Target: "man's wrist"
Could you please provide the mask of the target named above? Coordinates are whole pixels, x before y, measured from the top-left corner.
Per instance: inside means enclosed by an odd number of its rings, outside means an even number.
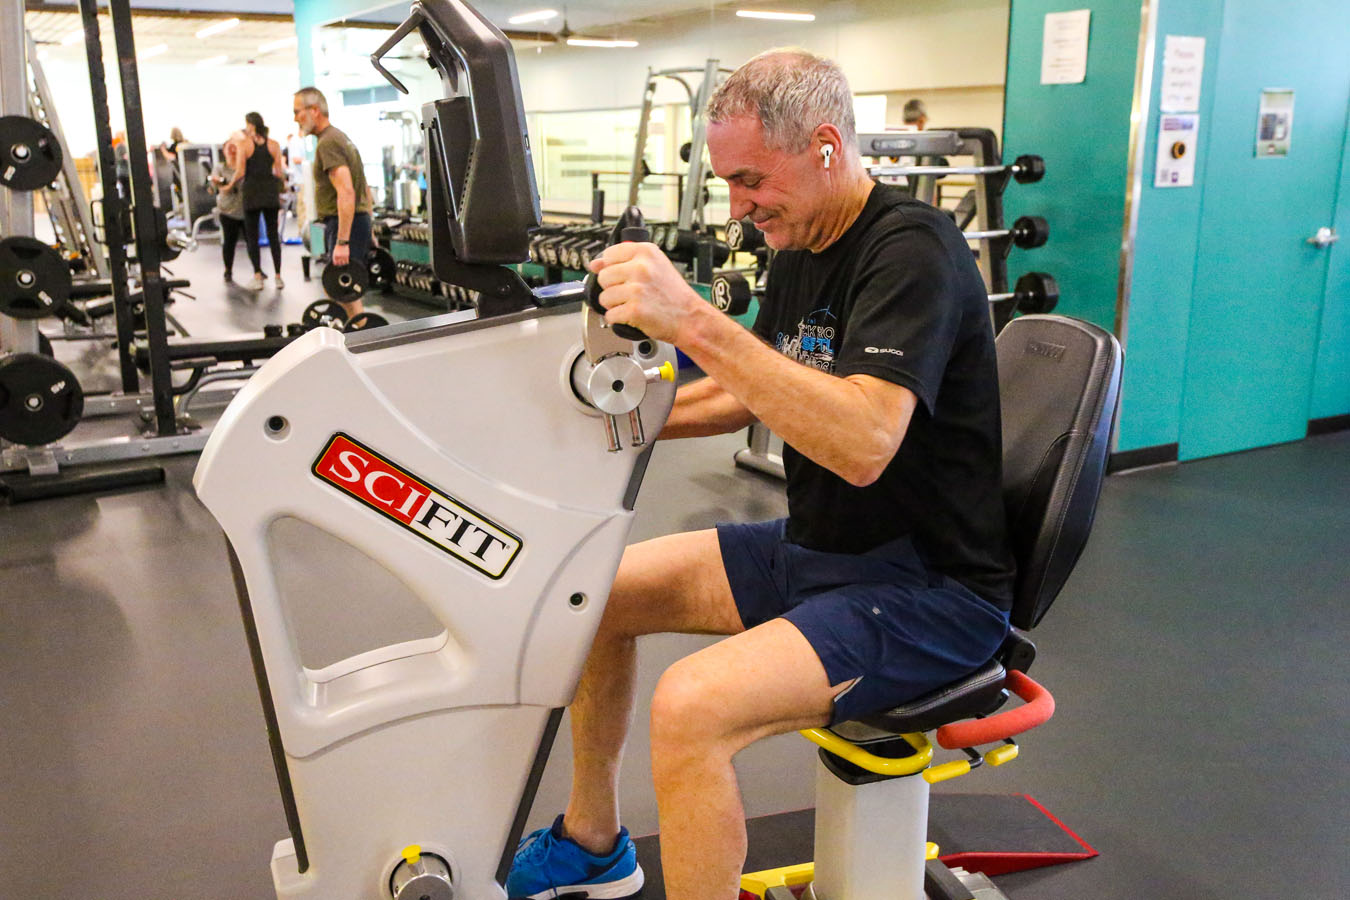
[[[339,246],[347,246],[350,242],[349,238],[337,238],[335,243]]]

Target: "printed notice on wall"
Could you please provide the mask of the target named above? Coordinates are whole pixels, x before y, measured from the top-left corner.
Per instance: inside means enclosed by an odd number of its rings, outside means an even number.
[[[1169,35],[1165,39],[1165,44],[1160,102],[1160,110],[1165,113],[1190,112],[1199,110],[1206,38],[1189,36]]]
[[[1044,24],[1041,84],[1071,84],[1084,82],[1086,75],[1091,9],[1046,14]]]
[[[1198,114],[1161,114],[1157,146],[1157,160],[1155,174],[1155,188],[1190,187],[1194,182],[1196,139],[1198,131]]]

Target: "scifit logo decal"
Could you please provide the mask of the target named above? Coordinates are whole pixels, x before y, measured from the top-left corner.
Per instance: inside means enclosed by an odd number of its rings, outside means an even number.
[[[318,478],[400,525],[492,579],[500,579],[515,560],[522,546],[520,539],[489,519],[385,459],[374,451],[345,434],[336,432],[313,464],[312,473]]]

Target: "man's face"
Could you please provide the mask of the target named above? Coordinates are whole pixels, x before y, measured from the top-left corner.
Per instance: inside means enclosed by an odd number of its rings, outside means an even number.
[[[298,125],[302,135],[312,134],[316,125],[316,119],[318,111],[317,107],[305,105],[300,97],[296,95],[293,99],[294,120]]]
[[[775,250],[806,249],[814,244],[819,227],[819,215],[828,201],[828,181],[822,177],[821,158],[812,146],[796,154],[765,147],[761,122],[752,117],[744,116],[708,125],[707,144],[713,173],[726,181],[730,192],[730,210],[734,218],[749,217],[764,234],[766,243]]]

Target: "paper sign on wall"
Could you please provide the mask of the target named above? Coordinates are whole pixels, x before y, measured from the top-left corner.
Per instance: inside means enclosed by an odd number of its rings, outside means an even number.
[[[1160,105],[1160,110],[1165,113],[1178,112],[1191,112],[1199,109],[1205,50],[1205,38],[1174,35],[1168,35],[1165,39],[1165,44]]]
[[[1157,146],[1157,159],[1155,173],[1155,188],[1193,186],[1198,128],[1198,113],[1182,114],[1163,114],[1160,118]]]
[[[1082,10],[1046,14],[1044,24],[1041,79],[1041,84],[1068,84],[1084,82],[1086,73],[1091,10]]]

